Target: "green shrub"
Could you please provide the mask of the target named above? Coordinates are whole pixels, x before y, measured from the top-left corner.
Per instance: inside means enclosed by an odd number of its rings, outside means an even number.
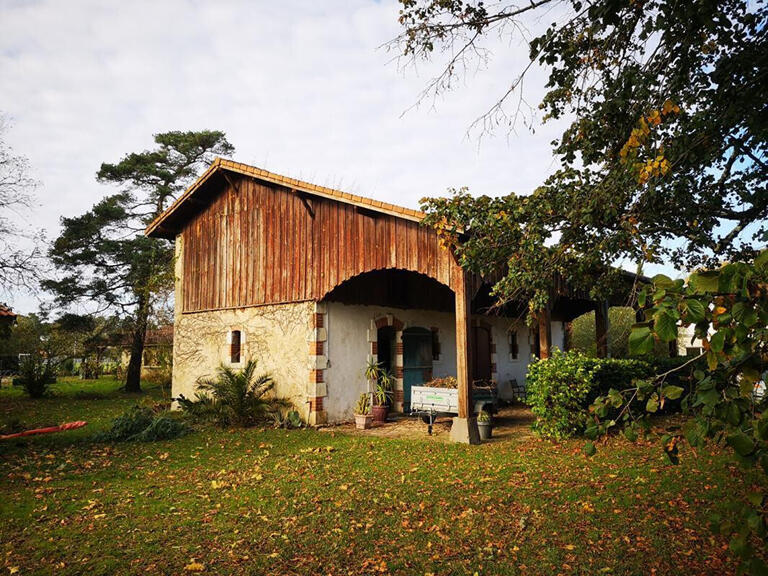
[[[578,352],[564,353],[555,349],[549,359],[536,361],[530,365],[526,379],[527,397],[533,412],[537,419],[533,428],[543,436],[560,439],[581,433],[587,421],[586,407],[589,403],[589,397],[593,389],[593,373],[585,361],[587,357]]]
[[[44,396],[48,393],[50,384],[56,383],[55,368],[50,359],[45,358],[35,355],[28,356],[20,363],[19,374],[18,378],[14,379],[13,385],[22,385],[31,398],[40,398]]]
[[[96,435],[96,440],[106,442],[129,441],[137,441],[146,442],[172,439],[189,433],[191,429],[183,422],[167,416],[158,416],[151,409],[146,407],[135,406],[114,420],[109,431]]]
[[[588,357],[577,351],[562,352],[556,349],[548,360],[531,363],[526,381],[528,400],[537,419],[534,428],[544,436],[559,439],[581,434],[589,421],[589,407],[598,396],[606,396],[612,391],[621,391],[632,387],[634,381],[651,377],[655,373],[655,364],[646,360],[634,359],[603,359]],[[667,410],[679,408],[679,403],[666,406]]]
[[[305,424],[298,411],[294,410],[288,410],[284,412],[278,410],[274,415],[274,424],[276,428],[295,429],[303,428]]]
[[[247,427],[274,418],[276,412],[287,406],[287,402],[269,395],[274,387],[274,381],[269,374],[256,375],[256,361],[249,361],[240,372],[224,366],[219,367],[216,378],[199,382],[195,398],[191,400],[181,396],[177,400],[180,408],[195,418],[210,419],[221,426],[236,426]]]

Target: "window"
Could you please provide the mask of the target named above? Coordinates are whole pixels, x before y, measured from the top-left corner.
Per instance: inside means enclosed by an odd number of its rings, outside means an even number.
[[[509,346],[509,351],[510,359],[517,360],[519,354],[518,335],[516,330],[512,330],[508,332]]]
[[[439,361],[441,352],[441,345],[439,339],[438,328],[432,326],[431,331],[431,341],[432,357],[433,361]]]
[[[241,359],[241,330],[234,330],[231,332],[230,351],[230,363],[235,364],[240,363]]]
[[[687,347],[686,350],[686,356],[691,357],[699,356],[702,352],[702,348],[700,347]]]

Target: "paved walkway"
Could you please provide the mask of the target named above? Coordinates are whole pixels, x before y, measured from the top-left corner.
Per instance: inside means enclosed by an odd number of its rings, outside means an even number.
[[[392,414],[387,423],[374,425],[370,430],[357,430],[353,423],[327,427],[321,430],[334,431],[341,431],[363,436],[375,436],[395,438],[429,438],[427,424],[422,421],[420,417],[397,414]],[[501,409],[499,413],[494,417],[493,442],[501,442],[528,439],[532,436],[531,425],[534,419],[533,415],[528,407],[520,405],[513,405]],[[440,417],[434,422],[432,438],[436,441],[448,442],[451,423],[451,417]]]

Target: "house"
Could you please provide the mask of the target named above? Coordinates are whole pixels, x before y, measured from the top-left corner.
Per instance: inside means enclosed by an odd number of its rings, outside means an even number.
[[[472,380],[523,381],[532,355],[547,356],[552,346],[563,346],[564,323],[596,307],[599,348],[605,354],[607,304],[599,304],[555,281],[553,306],[541,315],[535,331],[524,324],[525,302],[501,315],[484,314],[491,304],[488,286],[459,267],[432,229],[419,225],[423,215],[417,211],[311,184],[232,161],[217,158],[203,175],[145,230],[149,236],[175,240],[176,260],[173,395],[193,395],[198,378],[212,375],[220,364],[237,367],[254,358],[262,370],[272,372],[278,394],[292,401],[312,425],[351,419],[356,399],[368,387],[363,375],[366,361],[375,358],[395,375],[394,409],[408,410],[411,387],[433,377],[457,375],[460,395],[460,420],[467,421]]]
[[[10,307],[3,303],[0,303],[0,338],[8,338],[11,332],[11,328],[16,324],[17,316]]]
[[[174,329],[173,324],[147,330],[142,358],[141,377],[147,378],[168,368],[172,362]],[[132,334],[125,334],[120,347],[120,363],[123,369],[127,369],[130,359],[132,343]]]

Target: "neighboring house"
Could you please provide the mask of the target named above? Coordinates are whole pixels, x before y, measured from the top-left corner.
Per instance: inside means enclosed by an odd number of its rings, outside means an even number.
[[[434,377],[458,375],[460,395],[466,394],[472,380],[523,381],[532,355],[546,356],[553,346],[563,347],[564,323],[596,307],[599,348],[604,354],[607,302],[599,305],[557,281],[553,284],[554,303],[532,331],[525,324],[526,303],[507,307],[500,316],[482,314],[492,304],[488,285],[462,271],[432,229],[419,225],[423,215],[416,211],[292,179],[232,161],[217,159],[193,186],[147,228],[147,235],[176,240],[176,273],[173,395],[193,396],[198,378],[213,375],[219,364],[241,368],[250,358],[258,361],[260,370],[273,374],[277,394],[292,401],[311,424],[349,420],[359,394],[368,389],[362,373],[369,358],[379,361],[396,376],[394,408],[407,411],[411,387]]]
[[[174,325],[169,325],[154,329],[148,329],[146,335],[142,360],[142,378],[147,377],[158,371],[165,370],[169,365],[172,359],[174,334]],[[130,360],[131,339],[127,335],[121,347],[121,366],[126,369]]]
[[[0,337],[7,338],[10,336],[11,328],[16,324],[17,316],[7,304],[2,303],[0,306]]]

